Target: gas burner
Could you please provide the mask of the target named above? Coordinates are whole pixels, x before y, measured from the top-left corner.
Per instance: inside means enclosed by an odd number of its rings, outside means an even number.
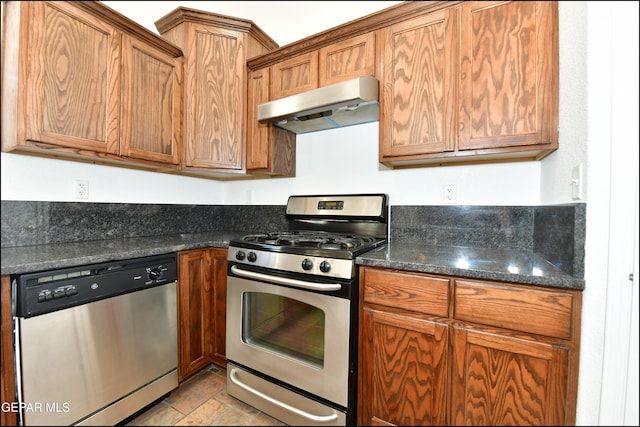
[[[333,250],[338,251],[350,251],[373,244],[381,240],[370,236],[363,236],[348,234],[340,234],[321,231],[304,231],[288,231],[245,235],[242,240],[248,243],[255,243],[261,245],[263,249],[267,247],[277,247],[281,250],[286,250],[286,248],[315,248],[329,251]]]

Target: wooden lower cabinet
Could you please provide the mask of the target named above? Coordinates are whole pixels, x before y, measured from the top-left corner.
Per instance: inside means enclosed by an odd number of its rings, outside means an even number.
[[[13,338],[12,315],[11,281],[9,275],[2,275],[0,285],[0,376],[1,380],[0,395],[0,401],[3,406],[0,412],[0,426],[17,426],[17,413],[11,409],[11,405],[17,405],[14,368]]]
[[[179,348],[178,367],[179,381],[184,380],[200,370],[212,362],[222,366],[226,366],[225,350],[226,328],[226,260],[227,250],[219,248],[208,248],[182,251],[178,253],[178,313],[179,325],[178,344]]]
[[[567,419],[568,376],[571,347],[534,337],[523,337],[506,330],[482,330],[475,326],[461,326],[452,328],[452,343],[454,359],[452,364],[451,425],[572,425],[573,421]]]
[[[487,281],[480,281],[363,266],[360,276],[361,300],[358,417],[358,425],[575,425],[579,351],[581,291]]]
[[[369,351],[364,354],[367,359],[366,368],[362,371],[363,391],[361,398],[366,398],[367,402],[360,424],[369,425],[444,425],[446,418],[445,403],[446,389],[448,326],[439,322],[410,315],[403,312],[396,313],[365,308],[363,326],[369,339],[366,345]]]

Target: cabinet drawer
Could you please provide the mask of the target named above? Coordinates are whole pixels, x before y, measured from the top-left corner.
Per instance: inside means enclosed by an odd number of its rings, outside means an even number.
[[[375,269],[365,268],[363,273],[364,285],[364,302],[399,308],[422,313],[444,317],[448,316],[449,294],[449,280],[418,274],[401,272],[390,270],[386,271]]]
[[[486,282],[476,282],[460,280],[455,280],[454,289],[454,318],[494,326],[520,331],[565,339],[570,339],[572,330],[572,312],[575,303],[573,293],[566,291],[558,291]]]

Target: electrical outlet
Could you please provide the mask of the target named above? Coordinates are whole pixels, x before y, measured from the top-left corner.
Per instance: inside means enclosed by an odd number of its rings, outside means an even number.
[[[449,185],[445,185],[444,188],[444,203],[453,204],[451,203],[456,203],[456,186],[451,184]]]
[[[76,180],[75,183],[75,199],[88,199],[89,197],[89,182],[85,180]]]

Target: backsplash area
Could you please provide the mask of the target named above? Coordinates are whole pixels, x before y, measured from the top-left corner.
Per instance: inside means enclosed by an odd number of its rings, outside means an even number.
[[[222,231],[236,231],[244,233],[286,229],[285,205],[192,205],[7,201],[3,200],[1,205],[2,227],[2,248],[42,244],[74,242],[187,233],[196,233]],[[390,239],[395,242],[441,246],[458,246],[533,251],[574,277],[583,278],[586,204],[569,204],[545,206],[391,206]]]
[[[544,206],[391,206],[391,216],[390,239],[394,241],[439,246],[456,246],[533,251],[549,261],[565,272],[575,277],[584,277],[584,247],[586,235],[586,204],[567,204]]]

